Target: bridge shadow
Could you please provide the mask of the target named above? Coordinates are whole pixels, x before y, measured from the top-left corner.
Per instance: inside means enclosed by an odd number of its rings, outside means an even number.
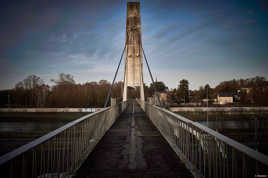
[[[81,167],[76,173],[75,177],[80,178],[94,177],[99,178],[115,177],[119,178],[126,177],[147,177],[145,178],[154,177],[165,177],[169,178],[173,177],[180,178],[178,177],[189,178],[193,176],[191,174],[177,156],[172,149],[147,117],[145,114],[135,101],[132,101],[124,113],[119,117],[115,123],[98,144]]]

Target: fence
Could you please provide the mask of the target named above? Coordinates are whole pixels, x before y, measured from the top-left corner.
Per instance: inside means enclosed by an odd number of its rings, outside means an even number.
[[[169,143],[178,156],[186,163],[186,165],[196,177],[217,178],[239,178],[268,177],[268,158],[267,156],[233,140],[217,132],[198,123],[173,113],[165,109],[145,103],[145,111],[150,119]]]
[[[127,103],[119,103],[121,104],[106,108],[91,114],[89,114],[67,124],[62,127],[55,130],[19,148],[0,157],[0,177],[14,177],[33,178],[38,177],[42,178],[53,177],[65,177],[74,173],[81,165],[96,145],[126,107]]]

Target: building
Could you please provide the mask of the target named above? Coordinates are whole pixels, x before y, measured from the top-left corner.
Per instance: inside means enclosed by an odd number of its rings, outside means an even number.
[[[220,104],[224,104],[233,103],[234,102],[234,98],[232,93],[219,93],[217,96],[217,103]]]

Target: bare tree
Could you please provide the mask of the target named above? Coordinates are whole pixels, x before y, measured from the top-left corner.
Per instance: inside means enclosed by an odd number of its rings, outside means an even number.
[[[40,97],[41,97],[39,93],[40,93],[39,91],[41,86],[44,85],[44,81],[39,77],[35,75],[30,75],[22,81],[18,82],[15,86],[15,91],[17,94],[17,98],[15,98],[16,102],[21,105],[24,106],[37,106],[37,103]]]
[[[59,75],[59,79],[51,79],[51,81],[55,83],[57,85],[64,85],[71,84],[75,84],[75,82],[74,77],[70,74],[60,73]]]

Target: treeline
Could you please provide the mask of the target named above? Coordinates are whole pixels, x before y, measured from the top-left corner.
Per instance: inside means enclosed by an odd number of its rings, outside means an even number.
[[[58,79],[50,79],[54,84],[52,87],[44,83],[44,81],[39,77],[35,75],[31,75],[19,82],[15,85],[14,89],[10,90],[0,91],[0,106],[3,107],[69,107],[103,107],[110,87],[111,87],[111,83],[105,80],[101,80],[98,82],[89,82],[82,84],[76,84],[76,83],[72,75],[68,74],[60,73]],[[122,101],[123,84],[124,83],[120,81],[115,83],[112,92],[111,97],[117,98],[118,102]],[[137,90],[133,89],[128,89],[128,97],[134,98],[138,96]],[[146,96],[152,93],[151,89],[145,85],[145,90]]]
[[[41,78],[34,75],[28,76],[25,80],[21,81],[16,84],[14,89],[6,91],[1,91],[1,102],[1,106],[4,107],[103,107],[109,89],[111,84],[105,80],[102,80],[98,82],[90,82],[83,84],[76,84],[73,77],[69,74],[61,73],[58,79],[50,79],[55,84],[51,87],[43,82]],[[112,93],[112,97],[121,97],[121,88],[122,82],[117,82],[119,83],[115,83],[114,88]]]
[[[267,106],[268,104],[268,81],[263,77],[257,76],[253,78],[235,80],[227,81],[221,83],[214,89],[214,93],[227,92],[232,93],[234,97],[236,97],[239,103],[244,104],[263,105]]]
[[[224,94],[229,96],[233,96],[236,104],[245,105],[268,106],[268,81],[263,77],[256,76],[255,78],[242,79],[226,81],[222,82],[214,88],[211,88],[209,84],[202,86],[197,90],[189,90],[189,84],[188,80],[184,79],[179,82],[178,88],[169,91],[169,99],[171,103],[188,103],[190,102],[195,103],[199,103],[208,98],[211,102],[216,99],[218,95]]]
[[[0,107],[80,107],[103,107],[110,87],[112,84],[105,80],[101,80],[98,82],[89,82],[82,84],[77,84],[72,75],[61,73],[57,79],[50,79],[55,84],[52,86],[47,85],[40,77],[33,75],[28,76],[26,79],[17,83],[13,89],[9,90],[0,91]],[[159,92],[167,94],[167,103],[171,104],[194,103],[204,103],[204,99],[208,98],[211,103],[217,98],[217,96],[223,93],[233,96],[235,104],[250,106],[268,106],[268,81],[263,77],[258,76],[253,78],[226,81],[222,82],[214,88],[212,88],[207,84],[201,87],[197,90],[190,90],[188,80],[184,79],[180,80],[177,88],[169,90],[167,86],[163,82],[159,81],[155,82],[156,90]],[[122,101],[123,85],[123,81],[115,82],[112,92],[112,97],[117,98],[118,102]],[[153,96],[154,92],[154,88],[152,84],[149,86],[144,85],[145,94],[145,98]],[[128,88],[128,98],[134,98],[139,97],[139,88],[134,89]]]

